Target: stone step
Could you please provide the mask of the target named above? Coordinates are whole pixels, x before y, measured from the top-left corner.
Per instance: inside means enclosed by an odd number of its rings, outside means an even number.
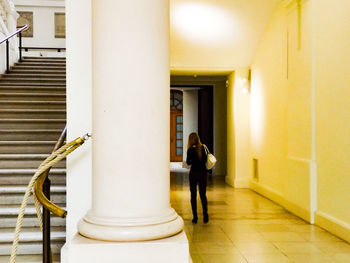
[[[0,196],[0,206],[5,206],[10,204],[12,205],[14,204],[19,205],[21,204],[23,200],[24,192],[22,193],[12,194],[8,194]],[[50,200],[56,204],[65,204],[66,202],[66,198],[65,193],[55,193],[51,192]],[[34,205],[34,203],[33,196],[29,196],[31,197],[28,200],[28,204],[30,205]]]
[[[45,78],[41,78],[34,76],[26,78],[24,78],[17,76],[12,77],[11,75],[6,75],[6,77],[2,77],[0,80],[1,82],[5,83],[10,82],[21,83],[26,82],[24,83],[29,83],[33,84],[38,83],[64,83],[64,84],[66,83],[66,79],[56,78],[48,78],[50,77]]]
[[[4,119],[0,118],[0,129],[63,129],[66,123],[66,119],[65,118],[57,119],[42,119],[44,118],[36,119],[20,119],[8,118]],[[0,153],[2,152],[1,148],[4,142],[0,142]],[[19,149],[15,148],[14,150],[22,150],[24,149]],[[15,145],[10,146],[14,148]],[[6,147],[8,146],[3,146]]]
[[[2,228],[12,228],[15,230],[16,223],[20,208],[20,204],[15,205],[7,205],[3,207],[0,207],[0,217],[1,219],[0,232]],[[40,231],[39,221],[37,217],[36,210],[34,205],[28,205],[25,210],[24,218],[22,226],[23,227],[37,228],[37,231]],[[52,227],[65,227],[65,219],[63,218],[57,217],[53,215],[50,221]],[[65,209],[65,205],[56,204]]]
[[[26,101],[39,101],[37,100],[44,101],[49,101],[47,100],[54,101],[66,101],[66,96],[65,94],[55,93],[11,93],[0,92],[0,99],[3,100],[10,100],[19,101],[17,100]]]
[[[66,62],[66,60],[64,59],[52,59],[48,58],[42,59],[24,58],[23,57],[22,61],[18,61],[17,63],[22,64],[32,63],[36,63],[41,64],[39,63],[54,64],[65,64]]]
[[[42,238],[42,233],[41,231],[37,231],[37,228],[22,228],[22,230],[20,233],[19,241],[25,243],[30,242],[28,243],[35,242],[41,242]],[[12,228],[2,228],[2,230],[0,234],[0,244],[8,243],[12,243],[14,236],[14,232],[13,234]],[[51,241],[56,241],[65,240],[65,227],[52,227],[51,231],[52,231]]]
[[[5,186],[0,186],[0,206],[5,207],[9,205],[18,205],[22,203],[23,199],[27,186],[20,186],[9,185]],[[66,187],[64,186],[59,186],[53,185],[55,186],[51,186],[50,199],[50,200],[56,204],[65,204],[66,202]],[[28,200],[28,205],[33,205],[34,203],[33,198],[32,194]]]
[[[18,254],[24,254],[28,255],[35,254],[42,254],[42,232],[40,231],[24,228],[22,232],[21,232],[19,241]],[[14,233],[10,232],[2,232],[0,235],[0,255],[7,255],[11,254],[12,243],[14,235]],[[65,241],[65,231],[51,231],[51,248],[53,253],[55,254],[59,253],[61,248]]]
[[[22,243],[18,246],[18,250],[17,255],[37,255],[42,254],[42,246],[41,242],[35,242],[29,243],[31,242],[25,242],[27,243]],[[63,239],[59,241],[52,241],[51,244],[51,249],[54,254],[56,254],[60,253],[60,251],[65,242],[65,239],[61,238]],[[0,255],[9,255],[11,254],[12,244],[9,243],[3,244],[0,243]],[[24,262],[28,263],[27,261]]]
[[[62,60],[66,60],[66,57],[59,56],[55,57],[54,56],[52,57],[36,56],[24,56],[21,58],[26,59],[35,59],[39,60],[52,59]]]
[[[32,86],[30,87],[37,86],[35,87],[44,86],[44,87],[47,86],[62,87],[66,87],[66,83],[52,82],[48,83],[44,82],[39,82],[35,83],[31,82],[22,82],[10,81],[6,81],[2,80],[1,82],[0,80],[0,88],[3,86]]]
[[[14,154],[18,153],[27,154],[47,154],[51,153],[56,143],[56,141],[0,141],[0,154]]]
[[[23,58],[21,62],[25,63],[26,62],[36,62],[53,63],[66,63],[66,59],[50,58],[31,58],[25,57],[27,58]]]
[[[34,65],[36,66],[30,65],[21,64],[17,64],[10,68],[12,69],[9,70],[64,70],[64,71],[66,70],[66,66],[64,65],[53,66],[45,65],[47,66],[42,66]]]
[[[32,86],[26,85],[28,86],[0,86],[0,93],[25,93],[23,94],[30,93],[48,93],[64,94],[66,93],[66,89],[65,86],[38,86],[34,85]]]
[[[18,66],[16,65],[25,66],[29,66],[36,67],[36,66],[43,67],[41,66],[50,67],[57,67],[57,66],[61,67],[65,67],[67,63],[58,61],[56,62],[51,62],[33,61],[24,61],[20,63],[16,63],[13,65]]]
[[[64,74],[64,75],[66,74],[66,70],[58,70],[40,69],[34,69],[36,68],[30,69],[14,69],[14,68],[10,70],[10,74],[14,73],[15,74],[34,74],[32,75],[41,74]]]
[[[0,154],[0,169],[16,169],[20,168],[23,169],[38,168],[41,163],[48,157],[48,154]],[[57,163],[54,167],[57,168],[65,168],[66,164],[65,160],[60,161],[62,162]]]
[[[25,79],[34,78],[46,78],[44,79],[51,78],[64,79],[65,81],[66,77],[66,74],[58,73],[60,72],[54,73],[48,73],[44,74],[38,73],[22,73],[12,72],[12,70],[9,74],[3,75],[1,79],[5,79],[5,80],[9,79],[18,78],[27,78]]]
[[[43,261],[41,253],[40,255],[17,255],[16,260],[17,263],[42,263]],[[10,256],[5,255],[7,256],[2,255],[1,257],[0,255],[0,263],[8,263],[9,261]],[[58,254],[54,254],[53,257],[53,263],[59,263],[60,261],[60,255]]]
[[[0,129],[0,141],[7,141],[5,140],[16,141],[18,140],[23,141],[39,141],[56,140],[58,139],[62,131],[62,129]]]
[[[66,110],[64,109],[47,109],[49,110],[43,109],[0,109],[0,120],[3,119],[65,119],[66,117]]]
[[[0,217],[4,218],[5,217],[13,218],[17,218],[18,215],[20,211],[20,205],[8,205],[4,207],[0,207]],[[25,217],[27,218],[34,217],[32,216],[36,217],[36,210],[34,205],[30,205],[26,207],[25,212]],[[0,225],[0,228],[9,228],[11,227],[6,227],[2,225]],[[67,208],[63,207],[61,208],[65,209]]]
[[[0,186],[12,185],[15,186],[24,186],[28,185],[29,182],[32,177],[35,173],[37,169],[0,169]],[[66,183],[66,171],[67,170],[63,169],[52,168],[49,173],[49,177],[53,186],[64,186]]]
[[[34,212],[33,216],[32,214],[25,215],[23,222],[23,227],[27,227],[38,228],[38,231],[40,231],[40,228],[38,219],[35,213],[35,208],[33,208]],[[17,214],[14,218],[14,216],[8,216],[4,215],[3,217],[1,214],[1,227],[4,227],[11,228],[15,229],[17,218],[18,212]],[[64,218],[60,218],[55,216],[52,216],[50,222],[52,227],[65,227],[66,221]],[[28,208],[27,207],[26,212],[27,213]],[[20,206],[19,203],[18,206]]]
[[[66,58],[64,57],[46,57],[40,56],[42,57],[27,56],[23,56],[21,61],[19,62],[30,61],[45,61],[52,62],[50,61],[56,62],[54,61],[61,62],[65,62],[66,60]]]
[[[66,102],[64,101],[50,101],[52,100],[44,101],[33,101],[9,100],[4,100],[0,99],[0,111],[1,113],[1,109],[65,109],[66,107]]]

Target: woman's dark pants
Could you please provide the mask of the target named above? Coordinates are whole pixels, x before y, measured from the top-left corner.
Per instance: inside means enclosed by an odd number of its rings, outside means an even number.
[[[205,172],[191,172],[189,176],[190,187],[191,197],[191,204],[193,216],[193,218],[198,218],[197,213],[197,184],[199,187],[199,192],[202,205],[203,215],[203,216],[207,216],[208,212],[207,205],[206,191],[207,181],[207,173]]]

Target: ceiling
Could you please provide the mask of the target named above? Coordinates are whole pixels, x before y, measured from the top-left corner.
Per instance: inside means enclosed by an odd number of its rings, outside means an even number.
[[[194,72],[209,71],[218,72],[232,70],[236,68],[249,67],[267,25],[276,7],[283,0],[190,0],[170,0],[170,19],[171,67],[173,72]]]

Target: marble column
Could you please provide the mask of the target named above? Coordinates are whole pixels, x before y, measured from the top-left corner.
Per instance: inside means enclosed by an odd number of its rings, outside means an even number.
[[[93,66],[92,71],[93,85],[92,104],[93,108],[92,133],[92,163],[93,171],[92,208],[79,223],[78,230],[82,236],[92,239],[108,241],[137,241],[158,239],[175,235],[183,230],[183,221],[170,206],[169,197],[169,93],[169,7],[168,0],[92,0],[92,50]]]

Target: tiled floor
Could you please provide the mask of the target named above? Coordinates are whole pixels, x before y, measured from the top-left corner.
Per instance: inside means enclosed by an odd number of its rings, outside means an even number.
[[[243,263],[282,263],[287,262],[310,263],[323,263],[350,262],[350,245],[316,226],[310,225],[286,211],[280,206],[249,190],[241,189],[234,189],[226,184],[221,180],[210,181],[207,191],[208,205],[210,220],[209,224],[203,224],[200,216],[198,224],[191,224],[192,217],[190,203],[190,196],[188,182],[188,176],[184,169],[178,170],[171,175],[171,204],[185,220],[185,230],[190,243],[190,252],[194,263],[232,263],[236,262]],[[201,210],[199,198],[198,205]]]

